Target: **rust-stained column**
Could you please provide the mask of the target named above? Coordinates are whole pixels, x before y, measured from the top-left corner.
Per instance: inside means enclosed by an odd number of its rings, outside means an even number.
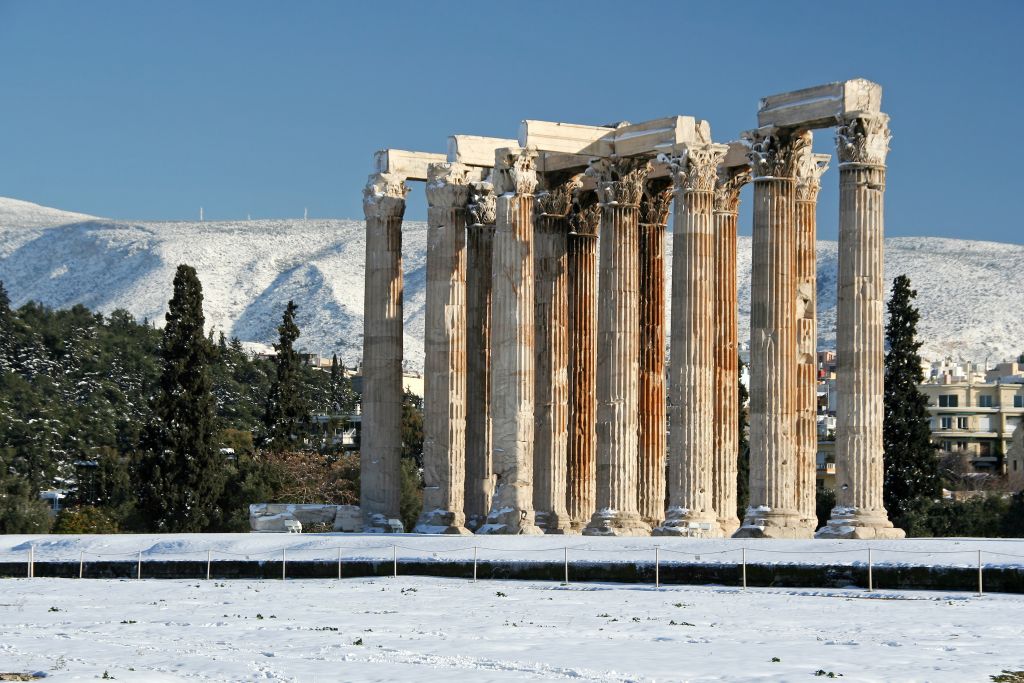
[[[884,303],[883,259],[885,166],[890,136],[887,114],[875,114],[844,120],[837,130],[837,151],[840,163],[839,261],[837,327],[837,392],[836,466],[837,504],[828,523],[816,535],[827,538],[902,538],[905,531],[893,527],[883,503],[883,487]]]
[[[466,230],[467,204],[470,192],[467,175],[469,169],[461,164],[438,163],[429,165],[426,191],[428,200],[427,277],[425,320],[424,431],[423,458],[424,496],[423,510],[414,529],[415,533],[450,534],[467,534],[463,505],[465,490],[466,366]]]
[[[714,322],[715,337],[714,356],[714,402],[713,423],[714,457],[712,492],[713,506],[724,535],[731,536],[738,528],[740,523],[737,514],[737,473],[739,453],[738,355],[737,228],[740,190],[750,179],[749,167],[719,168],[715,191]]]
[[[647,535],[651,528],[641,518],[637,507],[639,335],[638,243],[637,239],[639,203],[643,185],[651,167],[650,162],[631,159],[593,162],[588,172],[598,176],[598,194],[602,209],[599,268],[601,293],[598,304],[597,431],[596,511],[583,533],[590,535]]]
[[[536,154],[527,150],[511,151],[506,149],[496,151],[495,182],[499,194],[496,204],[496,225],[492,265],[491,366],[491,394],[493,461],[496,483],[486,524],[477,531],[482,534],[539,534],[543,532],[535,525],[533,502],[534,392],[534,313],[533,194],[537,184],[535,165]]]
[[[665,255],[665,236],[673,192],[670,178],[661,178],[646,182],[639,210],[639,360],[638,505],[641,516],[648,525],[655,526],[664,519],[666,494],[665,468],[666,464],[666,410]]]
[[[714,354],[714,235],[713,206],[718,164],[727,149],[725,145],[707,144],[690,148],[684,156],[670,160],[675,178],[676,201],[673,242],[672,316],[670,383],[670,421],[669,506],[664,524],[655,530],[655,534],[718,537],[722,535],[716,512],[712,507]]]
[[[490,346],[490,325],[493,241],[495,228],[495,197],[493,187],[489,182],[474,184],[470,203],[467,230],[467,350],[466,483],[465,510],[468,529],[477,530],[485,522],[494,488],[491,447]]]
[[[595,491],[596,483],[596,385],[597,349],[597,247],[602,207],[595,202],[583,208],[578,205],[570,219],[570,232],[568,236],[569,352],[568,477],[568,510],[574,530],[582,530],[589,522],[596,509]]]
[[[796,190],[795,213],[796,245],[795,273],[797,294],[795,315],[796,319],[797,367],[796,390],[796,486],[797,506],[803,524],[813,532],[817,527],[816,504],[817,404],[816,321],[816,207],[821,175],[827,170],[830,155],[813,153],[809,143],[800,153],[796,166]]]
[[[400,530],[400,481],[403,332],[403,288],[401,246],[401,231],[407,188],[402,177],[391,174],[372,174],[364,191],[363,203],[366,220],[366,248],[364,306],[362,422],[360,457],[360,503],[365,532]]]
[[[810,536],[801,523],[796,498],[795,408],[796,369],[795,308],[796,297],[795,266],[795,164],[798,154],[810,141],[787,130],[760,129],[748,134],[752,142],[750,156],[754,186],[754,204],[752,273],[750,395],[750,504],[737,537],[798,538]]]
[[[568,354],[567,236],[574,191],[583,185],[577,176],[538,194],[536,206],[535,259],[535,391],[534,504],[537,526],[547,533],[565,533],[571,530],[567,506]]]

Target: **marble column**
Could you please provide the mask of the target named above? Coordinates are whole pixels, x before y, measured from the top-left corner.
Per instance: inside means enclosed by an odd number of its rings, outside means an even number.
[[[724,535],[730,536],[738,529],[740,522],[737,516],[737,476],[739,452],[739,391],[737,256],[737,228],[740,190],[750,179],[749,167],[719,168],[715,191],[714,216],[715,225],[714,286],[714,400],[713,423],[714,459],[712,478],[712,506],[716,513]]]
[[[587,525],[596,509],[596,410],[597,326],[597,247],[602,207],[595,203],[584,207],[577,206],[570,219],[567,266],[568,273],[569,315],[568,343],[569,349],[569,407],[568,420],[567,505],[573,529],[579,531]]]
[[[574,192],[582,186],[579,175],[562,182],[555,182],[551,188],[537,194],[534,244],[535,250],[535,387],[534,504],[537,526],[547,533],[566,533],[572,529],[567,508],[568,383],[568,346],[567,237]]]
[[[400,467],[401,445],[403,331],[403,292],[401,234],[407,188],[402,177],[391,174],[372,174],[364,191],[364,212],[366,220],[366,254],[364,303],[362,422],[360,456],[360,503],[365,532],[401,530],[400,511]]]
[[[843,120],[836,130],[840,177],[839,255],[837,330],[837,400],[836,459],[837,504],[828,523],[816,535],[826,538],[903,538],[903,530],[894,528],[883,505],[883,486],[884,300],[883,254],[885,166],[890,137],[887,114],[875,114]]]
[[[795,162],[801,151],[810,141],[788,130],[760,129],[748,134],[752,144],[750,154],[754,191],[751,323],[750,402],[750,503],[737,537],[800,538],[810,535],[801,523],[796,499],[795,406],[796,370],[795,306],[796,300],[795,261]]]
[[[491,362],[491,396],[493,464],[496,480],[487,522],[476,532],[482,534],[542,534],[535,522],[533,503],[534,399],[534,232],[533,215],[534,193],[537,183],[536,152],[499,150],[495,167],[496,200],[496,225],[492,263]]]
[[[587,171],[597,177],[598,195],[602,208],[599,269],[601,293],[598,304],[597,448],[596,509],[583,533],[589,535],[648,535],[651,529],[639,515],[637,489],[638,447],[639,305],[638,217],[641,192],[651,166],[649,161],[630,159],[594,161]]]
[[[830,155],[813,153],[809,143],[799,155],[796,166],[795,222],[796,236],[795,276],[796,280],[796,333],[797,353],[796,398],[796,486],[797,506],[803,524],[813,532],[817,527],[816,504],[817,416],[816,235],[816,208],[821,176],[827,169]]]
[[[705,537],[720,537],[722,532],[713,503],[714,434],[713,430],[714,380],[714,257],[715,251],[713,209],[718,164],[727,149],[726,145],[709,144],[690,148],[685,155],[670,160],[675,178],[676,198],[673,243],[673,260],[670,385],[669,506],[664,524],[654,531],[661,535],[697,535]]]
[[[467,351],[466,478],[465,510],[468,529],[475,530],[485,523],[494,487],[491,446],[490,345],[490,328],[492,269],[492,255],[495,225],[495,198],[493,186],[490,182],[474,183],[469,206],[469,218],[467,228]]]
[[[639,359],[638,506],[643,521],[652,526],[660,524],[664,517],[666,498],[666,382],[665,235],[673,194],[671,178],[660,178],[646,182],[639,209]]]
[[[465,489],[466,372],[466,238],[467,204],[470,193],[468,167],[461,164],[439,163],[429,165],[426,189],[428,204],[428,227],[426,265],[424,412],[423,472],[424,482],[424,499],[423,510],[414,529],[415,533],[470,534],[465,527],[464,501]]]

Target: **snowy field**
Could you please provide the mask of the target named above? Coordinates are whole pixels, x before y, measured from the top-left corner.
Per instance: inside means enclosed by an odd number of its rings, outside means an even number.
[[[0,672],[38,672],[54,682],[112,677],[120,681],[489,681],[570,679],[588,681],[800,681],[842,676],[844,681],[986,681],[995,673],[1023,670],[1024,596],[822,590],[741,589],[708,587],[646,587],[402,578],[281,581],[123,581],[56,579],[11,579],[0,581]]]

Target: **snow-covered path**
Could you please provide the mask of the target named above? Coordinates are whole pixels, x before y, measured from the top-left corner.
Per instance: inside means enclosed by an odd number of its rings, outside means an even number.
[[[859,590],[799,590],[684,587],[562,586],[552,583],[447,580],[403,577],[382,579],[233,582],[13,579],[0,582],[0,672],[40,671],[53,681],[96,679],[105,672],[121,681],[212,680],[374,681],[505,680],[812,680],[832,672],[846,680],[985,680],[1004,669],[1024,670],[1024,651],[1020,649],[1024,596],[888,592],[872,594]]]

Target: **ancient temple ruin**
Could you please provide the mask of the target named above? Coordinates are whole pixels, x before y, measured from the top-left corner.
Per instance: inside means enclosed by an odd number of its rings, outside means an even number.
[[[398,516],[403,331],[401,229],[409,181],[424,181],[428,203],[424,424],[424,510],[414,530],[425,533],[739,536],[777,538],[898,538],[882,504],[883,296],[883,200],[889,131],[879,85],[859,79],[763,98],[756,127],[728,145],[714,142],[708,122],[684,114],[640,123],[595,126],[527,120],[515,139],[452,135],[445,154],[387,149],[379,152],[363,197],[367,228],[364,330],[361,505],[366,530],[394,530]],[[812,152],[812,130],[835,127],[840,186],[838,316],[837,504],[826,527],[816,531],[815,243],[817,194],[831,156]],[[750,504],[742,521],[736,517],[738,370],[736,239],[740,189],[753,184],[753,243],[750,357]],[[670,302],[665,302],[665,242],[671,213],[673,246]]]

